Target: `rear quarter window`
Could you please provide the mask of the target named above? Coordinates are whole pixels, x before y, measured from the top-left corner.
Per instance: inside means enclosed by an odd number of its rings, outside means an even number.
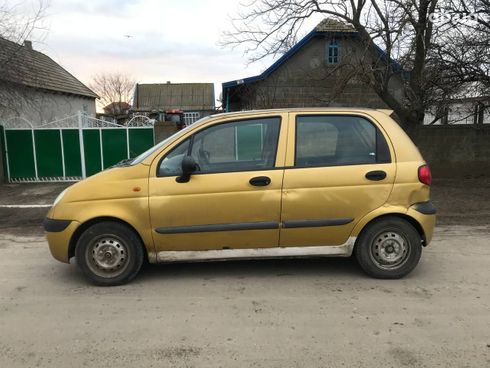
[[[391,162],[388,146],[382,133],[375,125],[365,118],[356,116],[316,115],[318,116],[298,116],[296,120],[296,143],[295,166],[300,167],[355,165]]]

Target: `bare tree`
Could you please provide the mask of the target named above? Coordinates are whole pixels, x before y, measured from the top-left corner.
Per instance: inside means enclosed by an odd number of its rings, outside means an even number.
[[[450,76],[463,82],[481,82],[481,86],[487,89],[486,93],[490,92],[490,0],[475,0],[471,1],[465,0],[449,0],[447,5],[448,13],[451,18],[445,22],[445,32],[438,40],[434,47],[444,68]]]
[[[352,25],[357,32],[359,41],[364,45],[366,56],[362,63],[363,75],[352,74],[371,87],[376,93],[397,115],[405,129],[423,123],[426,109],[441,99],[446,101],[451,92],[460,81],[452,77],[441,59],[444,48],[441,43],[449,34],[458,32],[468,36],[468,29],[464,27],[453,29],[448,34],[449,22],[436,23],[431,18],[433,14],[451,9],[455,11],[456,7],[451,0],[295,0],[286,2],[281,0],[256,0],[242,5],[240,13],[232,21],[232,30],[224,35],[223,44],[231,47],[244,46],[252,62],[271,56],[280,55],[286,46],[296,39],[307,19],[318,14]],[[398,93],[389,87],[394,78],[402,81],[402,94]],[[471,67],[471,61],[465,61],[465,68]],[[486,5],[489,0],[474,0]],[[468,50],[469,44],[462,43],[464,50]],[[468,71],[463,68],[460,73],[462,77]],[[460,61],[455,61],[456,66],[461,67]],[[380,56],[379,47],[384,51]]]
[[[130,103],[132,100],[134,87],[136,82],[131,77],[121,73],[114,73],[110,74],[99,74],[94,76],[91,85],[90,83],[90,88],[100,96],[100,103],[107,111],[112,116],[119,114],[123,103]]]
[[[439,84],[436,93],[431,96],[430,109],[434,117],[433,123],[445,117],[451,108],[452,103],[461,100],[473,101],[464,106],[463,121],[474,115],[475,122],[483,119],[483,111],[490,109],[489,99],[490,93],[490,0],[441,0],[441,6],[445,13],[436,20],[440,22],[439,33],[433,42],[429,56],[429,76],[432,76],[432,83]]]
[[[27,14],[19,10],[21,3],[15,4],[9,1],[0,0],[0,40],[1,44],[0,51],[0,116],[5,116],[13,114],[19,115],[23,106],[27,103],[31,104],[33,96],[30,92],[30,88],[25,82],[25,75],[29,74],[30,81],[35,83],[35,74],[29,52],[24,45],[25,41],[30,47],[31,43],[27,40],[33,36],[33,32],[37,30],[43,29],[43,21],[47,7],[46,1],[42,0],[38,0],[33,7],[34,11]]]
[[[19,8],[22,2],[14,3],[10,1],[2,0],[0,3],[0,37],[10,40],[19,44],[30,37],[35,30],[43,29],[42,21],[44,18],[47,7],[47,2],[44,0],[37,0],[36,4],[33,6],[34,11],[28,14],[19,11]]]

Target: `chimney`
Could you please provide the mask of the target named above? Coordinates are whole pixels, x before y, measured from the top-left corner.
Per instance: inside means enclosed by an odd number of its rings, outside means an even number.
[[[28,40],[25,40],[24,43],[24,47],[28,50],[33,50],[32,45],[32,41]]]

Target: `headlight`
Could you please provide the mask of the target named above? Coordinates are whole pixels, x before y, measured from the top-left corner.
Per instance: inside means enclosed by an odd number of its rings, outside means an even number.
[[[64,190],[56,197],[56,198],[53,204],[53,207],[62,199],[68,188]]]

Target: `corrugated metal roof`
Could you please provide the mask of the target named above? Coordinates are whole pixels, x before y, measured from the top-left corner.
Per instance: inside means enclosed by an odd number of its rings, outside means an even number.
[[[138,110],[155,110],[178,109],[186,111],[199,110],[215,110],[215,104],[214,87],[213,83],[166,83],[164,84],[139,84],[136,86],[134,106]]]
[[[95,98],[99,97],[95,93],[48,56],[42,53],[22,45],[0,38],[0,79],[25,85],[31,87]]]

